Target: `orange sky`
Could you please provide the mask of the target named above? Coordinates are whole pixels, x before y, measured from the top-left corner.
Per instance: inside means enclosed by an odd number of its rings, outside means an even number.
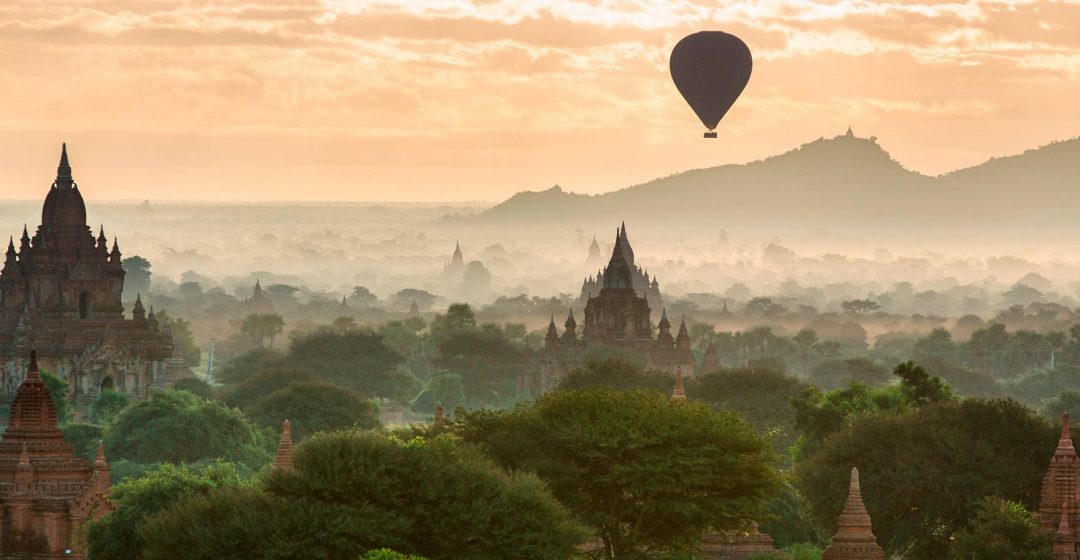
[[[61,140],[69,142],[76,179],[90,199],[317,200],[500,200],[522,189],[541,189],[557,183],[573,191],[599,193],[689,168],[753,160],[853,126],[858,135],[875,135],[897,160],[920,172],[939,173],[1080,134],[1080,0],[929,2],[910,1],[530,0],[3,0],[0,4],[0,198],[39,198],[51,182]],[[670,82],[666,56],[680,37],[701,29],[721,29],[743,37],[755,55],[754,73],[746,92],[719,127],[716,142],[701,139],[702,127]]]

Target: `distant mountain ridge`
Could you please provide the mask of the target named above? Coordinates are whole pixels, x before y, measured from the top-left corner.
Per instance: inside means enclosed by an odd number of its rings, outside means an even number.
[[[1074,219],[1080,209],[1080,138],[1074,138],[938,176],[928,176],[904,168],[879,145],[876,138],[859,138],[849,131],[845,135],[815,140],[785,153],[745,164],[731,164],[687,171],[600,195],[585,195],[567,192],[557,186],[544,191],[521,192],[477,216],[479,222],[566,223],[622,220],[653,223],[657,225],[713,222],[723,227],[781,225],[800,227],[904,227],[920,223],[950,223],[962,218],[971,224],[990,225],[1000,220],[1043,220]]]

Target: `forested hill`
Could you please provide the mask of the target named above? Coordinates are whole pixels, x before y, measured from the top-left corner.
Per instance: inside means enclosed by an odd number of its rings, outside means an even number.
[[[917,224],[954,223],[963,216],[971,224],[990,225],[1005,220],[1057,220],[1080,213],[1080,138],[1056,143],[1011,157],[994,159],[977,166],[933,178],[908,170],[892,158],[875,140],[846,135],[813,141],[786,153],[743,165],[727,165],[684,172],[595,197],[570,193],[558,187],[539,192],[522,192],[478,216],[478,222],[560,223],[611,222],[618,220],[663,224],[710,223],[723,227],[785,224],[800,227],[881,227]]]

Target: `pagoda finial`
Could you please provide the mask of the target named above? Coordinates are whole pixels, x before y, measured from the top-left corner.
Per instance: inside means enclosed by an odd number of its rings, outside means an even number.
[[[58,188],[71,188],[74,184],[72,176],[72,171],[69,162],[66,147],[66,143],[63,143],[61,155],[57,173],[57,177],[54,186]]]
[[[434,419],[432,427],[433,429],[440,430],[444,427],[445,423],[444,408],[441,402],[438,402],[435,408]]]
[[[287,472],[291,472],[294,468],[293,461],[293,443],[291,433],[291,425],[287,419],[283,422],[282,432],[272,469],[279,470]]]
[[[557,337],[557,330],[556,326],[554,322],[554,317],[552,313],[549,323],[547,331],[547,337]]]
[[[37,357],[36,350],[31,350],[31,352],[26,377],[26,381],[39,381],[41,380],[39,368],[37,361]]]
[[[686,398],[681,370],[681,366],[676,369],[675,380],[675,385],[671,400],[675,400],[679,401],[687,399]]]
[[[1070,454],[1075,454],[1075,450],[1073,445],[1069,423],[1069,414],[1067,411],[1063,413],[1061,430],[1057,449],[1055,454],[1063,453]]]
[[[29,243],[30,239],[29,235],[28,234],[28,230],[26,224],[24,224],[24,227],[23,232],[21,238],[21,242],[25,245]]]
[[[109,467],[106,458],[103,443],[100,439],[97,448],[95,462],[94,460],[93,467],[96,469],[101,469]]]
[[[885,560],[884,552],[878,544],[872,530],[872,522],[862,499],[858,468],[851,468],[848,497],[837,522],[837,530],[832,539],[832,544],[824,551],[823,560],[840,560],[850,558],[857,558],[871,560]]]

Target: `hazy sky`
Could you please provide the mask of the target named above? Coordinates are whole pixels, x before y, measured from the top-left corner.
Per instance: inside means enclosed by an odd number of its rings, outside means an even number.
[[[504,0],[3,0],[0,4],[0,198],[39,198],[53,179],[60,141],[68,140],[77,182],[91,199],[499,200],[519,190],[546,188],[555,183],[578,192],[603,192],[689,168],[757,159],[854,126],[857,135],[875,135],[897,160],[920,172],[938,173],[1080,134],[1080,0],[929,2],[908,1]],[[743,37],[755,56],[754,74],[743,96],[721,124],[716,142],[701,139],[702,127],[670,82],[666,59],[678,38],[701,29],[721,29]]]

